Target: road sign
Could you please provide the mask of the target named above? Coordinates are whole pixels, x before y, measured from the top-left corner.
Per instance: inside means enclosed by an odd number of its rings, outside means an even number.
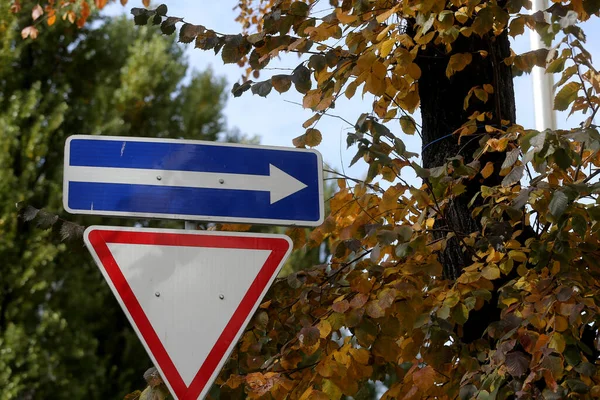
[[[286,235],[197,231],[91,226],[84,232],[85,243],[128,318],[175,399],[188,400],[203,397],[210,388],[250,319],[291,251],[292,243]]]
[[[319,226],[323,220],[322,160],[320,153],[314,150],[168,139],[74,135],[68,138],[65,147],[63,201],[65,209],[72,213],[131,217],[156,218],[284,225]]]

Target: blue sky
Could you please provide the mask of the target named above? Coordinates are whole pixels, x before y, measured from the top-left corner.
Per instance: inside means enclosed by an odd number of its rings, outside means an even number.
[[[292,90],[281,95],[273,90],[266,99],[252,94],[248,91],[236,99],[230,95],[225,111],[229,127],[236,127],[246,134],[260,136],[262,145],[292,146],[292,139],[305,132],[301,124],[313,114],[301,107],[302,96]],[[237,5],[237,0],[163,0],[169,9],[169,15],[173,16],[184,17],[187,22],[198,24],[222,33],[239,33],[240,27],[234,20],[237,14],[233,9]],[[345,137],[349,127],[342,119],[323,117],[317,127],[323,135],[323,141],[317,148],[322,154],[325,162],[338,170],[344,169],[348,175],[359,178],[366,172],[367,166],[359,161],[353,168],[347,168],[355,152],[354,147],[346,150]],[[215,56],[213,51],[203,51],[195,49],[191,43],[186,50],[192,67],[200,70],[210,67],[219,75],[226,77],[230,86],[241,78],[242,70],[235,64],[224,65],[220,56]],[[515,78],[517,113],[517,122],[529,128],[534,128],[532,81],[530,75]],[[361,113],[371,111],[372,96],[366,96],[362,100],[358,94],[354,99],[338,101],[334,113],[353,123]],[[596,19],[584,25],[588,38],[587,49],[592,52],[596,61],[600,56],[600,22]],[[269,68],[294,68],[299,62],[298,57],[294,55],[284,55],[282,59],[271,63]],[[141,7],[141,0],[130,0],[126,7],[113,3],[106,11],[111,14],[128,13],[131,7]],[[529,38],[526,33],[513,43],[513,49],[518,54],[529,50]],[[419,152],[421,144],[418,136],[408,137],[402,135],[409,151]],[[566,114],[557,116],[558,127],[565,128],[576,125],[579,119],[572,118],[567,121]],[[261,79],[265,79],[272,74],[287,73],[276,70],[267,70]],[[400,132],[399,124],[395,122],[388,125],[393,132]]]

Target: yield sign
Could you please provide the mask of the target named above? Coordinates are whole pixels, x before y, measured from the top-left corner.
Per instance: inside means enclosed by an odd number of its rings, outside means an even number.
[[[85,241],[97,264],[175,399],[197,399],[207,393],[250,319],[291,251],[291,241],[287,236],[267,234],[195,231],[92,226],[85,231]]]

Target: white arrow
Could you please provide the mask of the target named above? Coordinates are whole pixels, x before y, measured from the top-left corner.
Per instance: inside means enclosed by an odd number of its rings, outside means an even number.
[[[68,166],[65,172],[68,181],[73,182],[107,183],[177,187],[205,188],[255,191],[270,191],[270,203],[273,204],[307,187],[305,184],[269,163],[269,175],[255,175],[189,171],[146,169],[99,167]]]

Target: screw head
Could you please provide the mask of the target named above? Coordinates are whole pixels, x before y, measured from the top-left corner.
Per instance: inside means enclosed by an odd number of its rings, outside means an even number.
[[[219,179],[219,183],[222,184],[224,184],[224,179]]]
[[[160,292],[156,291],[158,292],[155,292],[155,296],[158,297],[160,297]]]
[[[220,294],[219,297],[219,299],[223,300],[225,297],[223,294]]]
[[[156,178],[159,182],[162,178],[161,176],[157,176]]]

